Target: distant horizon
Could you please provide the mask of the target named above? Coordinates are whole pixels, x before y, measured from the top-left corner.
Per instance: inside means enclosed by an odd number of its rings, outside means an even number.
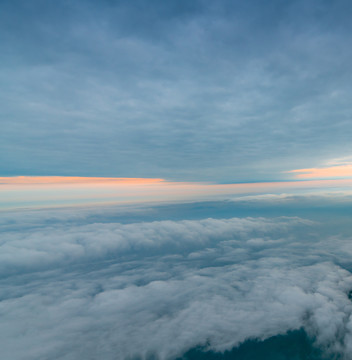
[[[74,177],[64,176],[16,176],[12,177],[0,177],[0,194],[2,198],[0,209],[31,207],[69,206],[109,204],[119,204],[157,202],[192,201],[225,199],[232,196],[289,193],[293,194],[335,192],[348,194],[352,189],[352,179],[304,179],[280,181],[229,183],[168,181],[164,179],[139,178]]]

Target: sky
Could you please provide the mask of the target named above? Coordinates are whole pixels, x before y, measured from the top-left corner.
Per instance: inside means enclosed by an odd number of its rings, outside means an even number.
[[[160,178],[172,181],[211,181],[219,183],[294,179],[297,175],[293,170],[323,168],[348,157],[347,166],[351,166],[350,140],[352,135],[351,116],[351,30],[350,13],[352,5],[349,1],[215,1],[61,1],[51,2],[36,0],[30,2],[2,0],[0,4],[1,71],[0,76],[0,176],[76,176],[144,178]],[[351,176],[351,167],[346,172]]]
[[[352,360],[352,120],[352,45],[351,2],[316,0],[250,0],[86,1],[0,0],[0,358],[15,360],[334,360]]]
[[[291,181],[261,182],[226,184],[219,184],[207,182],[172,182],[161,179],[143,178],[59,177],[50,176],[44,177],[32,177],[22,176],[20,177],[0,177],[0,212],[19,209],[36,209],[73,206],[84,207],[94,205],[99,206],[109,205],[154,204],[206,201],[215,201],[232,199],[237,200],[243,197],[247,199],[251,194],[255,198],[262,196],[277,197],[289,195],[327,195],[348,198],[352,193],[352,179],[312,180],[303,181],[299,180]]]

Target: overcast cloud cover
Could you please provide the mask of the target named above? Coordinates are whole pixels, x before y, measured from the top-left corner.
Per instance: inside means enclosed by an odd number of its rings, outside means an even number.
[[[229,350],[249,339],[266,339],[291,330],[304,329],[316,348],[321,349],[327,357],[339,356],[350,360],[352,351],[352,303],[348,296],[352,288],[351,263],[352,252],[350,222],[331,212],[330,221],[293,216],[230,217],[231,213],[240,205],[221,203],[185,204],[183,213],[179,205],[131,207],[124,210],[120,207],[92,208],[88,210],[70,209],[15,211],[4,213],[1,218],[0,269],[1,283],[0,322],[1,358],[16,360],[63,359],[173,359],[198,346],[205,346],[205,350],[222,351]],[[265,204],[268,212],[260,208],[261,214],[270,214],[270,207],[274,206],[283,213],[288,210],[287,197],[271,199],[258,199],[257,206]],[[204,209],[215,215],[220,214],[222,206],[227,216],[220,218],[204,217]],[[315,198],[314,202],[333,207],[334,200]],[[171,214],[176,206],[175,213],[186,218],[193,214],[194,220],[177,220]],[[165,213],[169,220],[155,220]],[[253,196],[247,203],[253,205]],[[306,202],[312,202],[307,196]]]
[[[287,178],[281,171],[320,166],[333,159],[350,155],[351,123],[351,2],[347,0],[325,1],[255,1],[107,1],[32,1],[2,0],[0,6],[0,39],[1,43],[0,104],[0,171],[2,175],[57,175],[153,177],[181,180],[245,181]]]

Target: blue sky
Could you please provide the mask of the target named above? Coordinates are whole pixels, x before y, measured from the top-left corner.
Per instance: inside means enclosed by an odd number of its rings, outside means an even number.
[[[126,177],[154,177],[172,180],[230,182],[286,179],[289,170],[324,166],[333,159],[350,156],[351,122],[351,5],[350,1],[133,1],[58,1],[3,1],[0,5],[1,70],[0,75],[0,176],[29,175],[101,176]]]

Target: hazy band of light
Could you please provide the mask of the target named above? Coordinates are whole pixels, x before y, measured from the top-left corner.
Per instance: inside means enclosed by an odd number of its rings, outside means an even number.
[[[345,178],[352,177],[352,164],[346,164],[344,165],[331,166],[329,167],[315,168],[299,169],[295,170],[287,171],[287,173],[293,173],[297,179],[322,179]]]
[[[0,206],[2,210],[28,207],[33,208],[97,204],[114,203],[121,204],[151,202],[165,202],[222,199],[228,198],[232,195],[255,194],[275,194],[287,192],[291,193],[309,191],[326,190],[333,191],[352,190],[352,180],[347,179],[333,180],[321,180],[274,182],[223,184],[182,182],[173,182],[160,179],[126,178],[52,177],[1,177],[0,182]]]
[[[154,178],[120,178],[98,177],[86,177],[44,176],[17,176],[15,177],[0,177],[0,185],[40,185],[67,184],[71,185],[78,184],[82,185],[87,184],[93,184],[97,185],[102,184],[140,184],[159,183],[165,180],[162,179]]]

